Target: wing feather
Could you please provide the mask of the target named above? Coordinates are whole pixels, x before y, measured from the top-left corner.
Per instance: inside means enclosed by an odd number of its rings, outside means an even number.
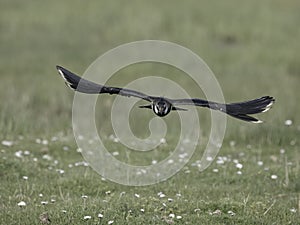
[[[250,115],[268,111],[271,107],[275,100],[273,97],[268,96],[264,96],[264,97],[259,98],[248,101],[233,103],[228,104],[218,103],[201,99],[174,99],[169,101],[175,106],[178,105],[193,105],[202,107],[206,107],[214,110],[218,110],[227,114],[235,118],[250,122],[257,123],[263,122],[253,117],[249,116]]]
[[[72,89],[79,92],[90,94],[104,94],[102,93],[115,94],[130,97],[136,97],[150,102],[154,99],[152,97],[140,92],[128,89],[115,87],[106,86],[98,84],[80,77],[79,76],[64,68],[60,66],[56,66],[57,69],[59,73],[63,78],[64,79],[66,84]]]

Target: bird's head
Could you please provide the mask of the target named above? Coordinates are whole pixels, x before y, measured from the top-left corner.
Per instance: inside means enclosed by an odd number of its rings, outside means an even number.
[[[159,116],[162,117],[166,116],[171,110],[172,108],[172,104],[164,99],[160,99],[158,100],[153,102],[153,107],[152,105],[154,113]]]

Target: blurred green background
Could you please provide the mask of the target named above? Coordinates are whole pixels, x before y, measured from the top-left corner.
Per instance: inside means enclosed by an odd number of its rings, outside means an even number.
[[[198,215],[187,220],[192,224],[201,223],[226,224],[228,217],[215,220],[208,215],[207,211],[219,208],[226,211],[231,203],[239,214],[234,224],[243,224],[244,220],[251,224],[259,224],[261,218],[266,223],[274,218],[287,223],[296,224],[297,218],[290,216],[289,208],[297,208],[299,189],[299,174],[300,94],[299,90],[300,80],[300,1],[296,0],[206,1],[138,1],[90,1],[68,0],[64,1],[0,0],[0,139],[17,140],[21,134],[25,139],[24,143],[8,150],[3,145],[1,163],[2,191],[1,201],[2,213],[11,215],[2,219],[3,224],[13,224],[14,217],[18,218],[14,224],[21,224],[23,214],[18,214],[16,203],[24,198],[37,204],[37,194],[41,191],[49,195],[62,196],[56,186],[68,191],[73,201],[57,203],[59,210],[69,207],[74,218],[62,221],[56,220],[57,224],[81,223],[84,212],[77,209],[82,203],[80,194],[85,193],[102,198],[105,191],[110,190],[117,193],[111,197],[112,205],[102,210],[111,215],[120,214],[119,225],[126,222],[148,223],[152,220],[151,213],[155,214],[160,206],[151,205],[151,194],[163,190],[175,193],[180,188],[192,205],[187,204],[183,201],[172,209],[175,213],[179,206],[183,207],[180,212],[185,215],[192,215],[201,198],[205,199],[204,218]],[[199,174],[196,170],[189,175],[181,174],[158,187],[137,189],[147,197],[135,205],[135,197],[119,200],[119,195],[123,189],[130,190],[111,183],[87,184],[86,179],[94,180],[99,178],[90,170],[79,170],[56,180],[47,169],[48,163],[21,167],[18,160],[14,156],[14,150],[28,148],[37,155],[52,154],[66,167],[74,159],[80,160],[81,156],[74,152],[59,152],[58,149],[65,145],[76,147],[73,137],[71,120],[73,92],[67,89],[55,68],[56,65],[62,65],[81,75],[96,58],[111,49],[125,43],[147,39],[170,41],[188,48],[203,58],[215,74],[223,90],[226,102],[241,101],[267,95],[275,97],[276,103],[268,113],[258,116],[267,123],[259,125],[249,124],[229,118],[222,154],[228,153],[236,156],[241,149],[245,150],[247,145],[255,147],[244,160],[251,165],[259,160],[267,161],[267,166],[280,174],[282,179],[275,184],[267,176],[258,178],[255,176],[265,172],[248,169],[248,177],[240,178],[226,166],[227,171],[222,178],[217,174]],[[153,65],[137,65],[120,71],[124,74],[111,79],[110,84],[126,84],[135,76],[143,71],[147,74],[168,74],[175,71],[168,67]],[[139,210],[140,205],[149,205],[149,215],[131,220],[122,214],[127,209],[126,202],[130,202]],[[67,138],[60,144],[55,144],[46,149],[36,146],[35,138],[49,139],[57,133]],[[282,158],[277,161],[280,148],[285,149],[292,166],[288,172],[295,183],[285,188],[284,181],[286,161]],[[250,211],[245,210],[246,206],[239,203],[239,189],[254,191]],[[35,192],[28,186],[24,187],[19,183],[23,173],[35,175]],[[204,97],[201,91],[195,88],[184,77],[175,80],[187,87],[191,87],[188,92],[194,97]],[[25,224],[39,224],[36,214],[47,209],[37,207],[24,211],[35,218],[24,221]],[[275,193],[289,196],[274,206],[274,210],[264,214],[273,201]],[[102,108],[99,116],[106,117],[113,98],[107,96],[108,105]],[[208,110],[199,109],[199,114],[205,120],[210,117]],[[47,210],[58,219],[60,214],[54,207]],[[285,126],[286,120],[292,120],[292,126]],[[237,147],[231,148],[229,142],[233,140]],[[209,130],[204,129],[203,136],[207,137]],[[93,206],[89,210],[93,211],[98,202],[93,202]],[[112,143],[112,149],[122,149]],[[199,175],[203,186],[198,186]],[[53,187],[46,185],[53,182]],[[151,112],[145,112],[149,117]],[[80,219],[75,216],[80,213]],[[200,188],[203,192],[197,193]]]
[[[1,113],[0,127],[4,136],[19,133],[37,134],[70,129],[70,114],[73,94],[65,89],[55,69],[56,64],[65,66],[80,74],[99,56],[114,47],[129,42],[147,39],[154,39],[174,42],[189,48],[203,58],[214,72],[224,92],[225,99],[230,102],[254,98],[263,95],[273,95],[277,101],[275,108],[264,118],[273,129],[281,127],[286,119],[291,119],[299,125],[298,104],[300,95],[297,89],[300,83],[299,42],[300,33],[299,26],[299,13],[300,4],[296,1],[254,1],[241,3],[237,1],[210,1],[209,3],[192,1],[179,2],[160,1],[117,1],[108,3],[104,1],[91,1],[83,3],[79,1],[54,1],[50,2],[36,1],[17,1],[1,1],[0,29],[1,33],[0,73],[1,79],[0,89]],[[228,129],[229,133],[238,131]],[[135,73],[134,68],[131,73]]]

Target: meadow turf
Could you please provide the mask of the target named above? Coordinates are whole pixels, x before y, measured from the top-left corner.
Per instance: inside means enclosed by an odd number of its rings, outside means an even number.
[[[300,224],[300,115],[300,89],[300,2],[296,0],[212,1],[78,1],[37,1],[5,0],[0,2],[0,181],[0,224],[41,224],[48,216],[52,224],[106,224],[110,223],[117,224]],[[221,86],[227,103],[269,95],[277,99],[271,111],[258,116],[266,123],[260,124],[251,124],[228,118],[224,142],[218,156],[209,168],[200,173],[196,162],[201,158],[210,130],[210,112],[205,109],[198,109],[202,129],[201,140],[193,157],[183,169],[170,179],[154,185],[141,187],[124,186],[102,178],[86,164],[76,145],[72,129],[72,108],[73,92],[67,89],[55,68],[56,64],[64,66],[80,74],[100,55],[121,44],[146,39],[154,39],[174,42],[190,49],[203,58],[213,71]],[[203,98],[203,94],[192,81],[167,65],[147,64],[133,65],[118,72],[108,83],[116,85],[124,85],[139,77],[139,74],[151,75],[162,74],[184,86],[191,96]],[[129,150],[108,138],[112,133],[110,121],[97,127],[105,139],[106,147],[113,152],[119,152],[118,159],[143,164],[150,163],[154,156],[126,155]],[[139,108],[133,110],[130,121],[136,134],[148,136],[148,122],[154,115]],[[114,96],[103,96],[104,105],[97,104],[96,121],[105,119],[109,116]],[[154,150],[161,158],[169,154],[176,143],[176,132],[170,131],[166,137],[167,143]],[[178,117],[171,115],[165,121],[176,126]],[[25,207],[17,206],[22,200],[26,203]],[[285,125],[286,120],[292,120],[292,125]]]

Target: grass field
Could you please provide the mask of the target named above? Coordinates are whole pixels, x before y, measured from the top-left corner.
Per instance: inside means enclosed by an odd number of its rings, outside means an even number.
[[[296,0],[212,1],[78,1],[41,1],[1,0],[0,5],[0,139],[0,224],[46,224],[48,216],[52,224],[277,224],[300,224],[300,115],[300,88],[300,2]],[[224,142],[217,158],[207,170],[200,173],[196,165],[206,144],[199,143],[198,150],[184,169],[168,180],[151,186],[139,187],[125,186],[111,182],[102,178],[84,162],[82,155],[78,152],[72,129],[72,104],[73,92],[65,87],[55,68],[57,64],[65,66],[80,74],[100,55],[121,44],[144,39],[154,39],[174,42],[189,48],[203,58],[214,72],[222,88],[226,101],[233,102],[268,95],[274,96],[276,100],[274,107],[267,113],[259,116],[266,123],[260,124],[248,124],[228,117]],[[125,84],[136,78],[135,74],[169,74],[174,71],[169,67],[150,64],[127,67],[109,81],[113,84]],[[209,133],[209,111],[200,108],[198,112],[203,124],[202,139],[207,140]],[[155,151],[162,156],[167,155],[177,138],[171,132],[167,138],[167,143]],[[188,90],[193,97],[204,97],[185,77],[175,80]],[[105,96],[106,105],[101,107],[98,117],[107,118],[113,98]],[[125,148],[109,139],[105,140],[107,148],[120,153],[121,160]],[[110,124],[104,124],[99,129],[108,136],[112,133]],[[139,123],[137,131],[143,130],[147,123]],[[137,109],[135,113],[142,120],[143,113]],[[147,119],[153,115],[149,112],[145,112]],[[23,200],[27,206],[17,206]],[[285,124],[287,120],[292,120],[290,125]],[[170,117],[171,122],[178,117]]]

